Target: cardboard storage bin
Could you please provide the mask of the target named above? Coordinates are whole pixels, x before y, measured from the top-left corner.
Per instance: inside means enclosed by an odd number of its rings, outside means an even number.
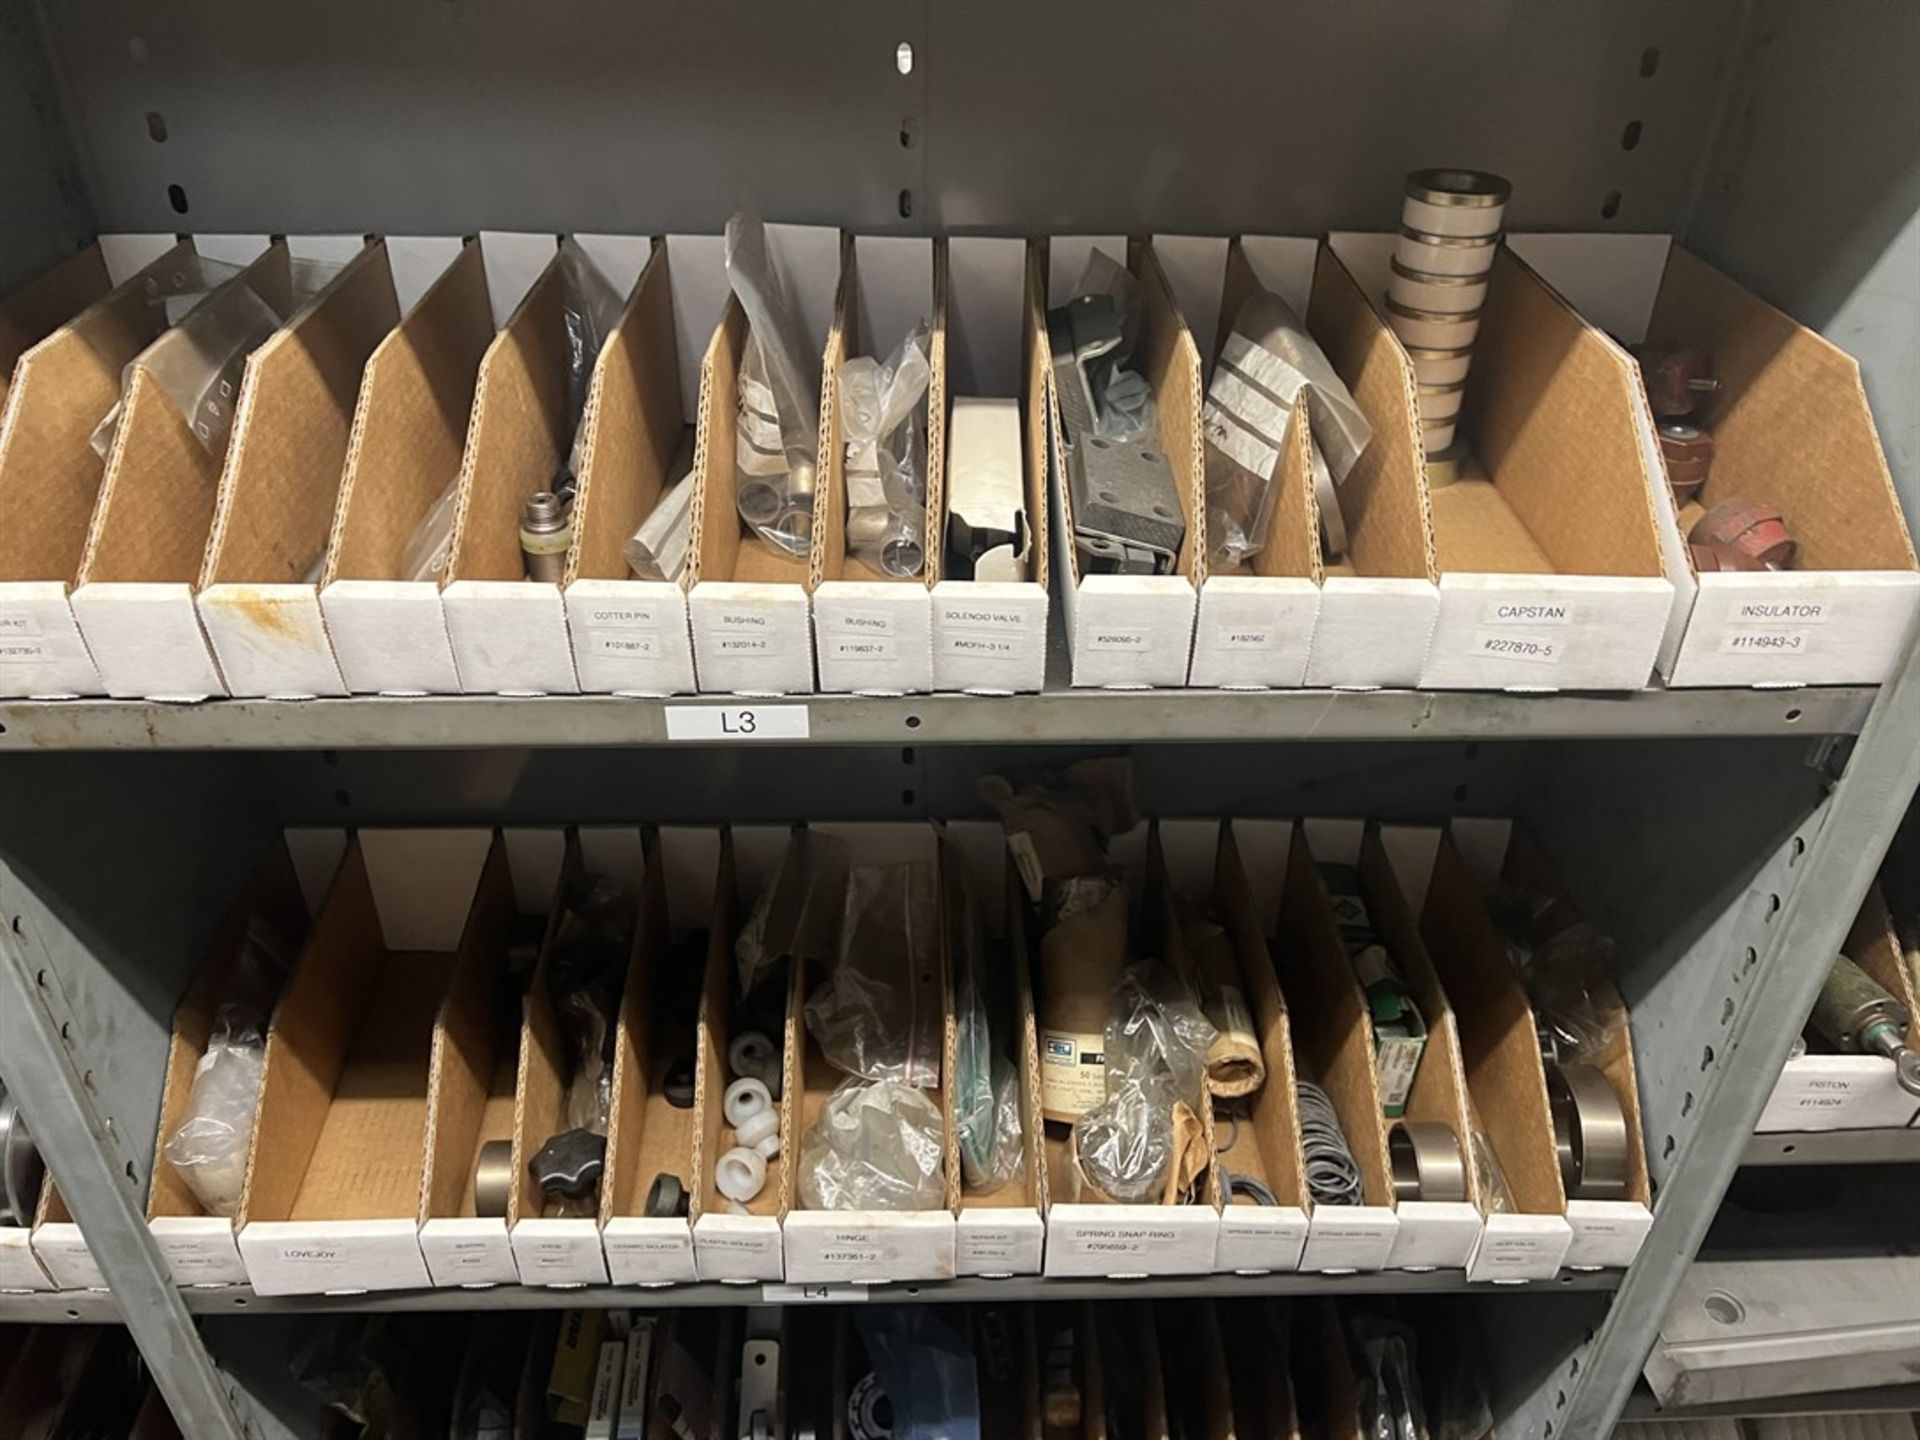
[[[699,427],[689,549],[689,607],[699,691],[764,695],[811,692],[815,688],[811,623],[811,556],[791,554],[767,541],[742,520],[737,509],[736,428],[739,403],[738,382],[749,326],[738,300],[730,295],[701,365]],[[767,225],[767,249],[789,301],[796,307],[807,350],[804,361],[811,369],[824,356],[837,300],[840,234],[827,226]],[[826,474],[826,385],[823,373],[820,406],[823,428],[815,478]]]
[[[794,1093],[783,1085],[780,1097],[780,1152],[767,1160],[765,1183],[739,1214],[717,1188],[714,1164],[736,1141],[723,1112],[724,1092],[734,1078],[728,1058],[733,1039],[745,1029],[756,1029],[780,1046],[783,1076],[802,1029],[793,974],[767,978],[750,1002],[737,997],[736,942],[754,899],[777,873],[791,833],[784,827],[754,826],[724,830],[715,864],[703,877],[698,867],[673,864],[674,850],[667,850],[670,894],[690,897],[697,905],[703,880],[710,891],[710,943],[705,965],[698,1033],[699,1086],[692,1179],[698,1193],[693,1218],[695,1261],[700,1280],[739,1283],[781,1281],[785,1262],[781,1228],[790,1199],[785,1176],[798,1143]]]
[[[599,876],[624,888],[633,904],[633,938],[620,986],[622,1000],[646,934],[640,913],[654,885],[648,874],[659,862],[647,854],[638,828],[582,828],[568,835],[553,907],[537,967],[525,993],[513,1116],[513,1182],[506,1220],[520,1279],[526,1285],[576,1285],[609,1283],[600,1230],[609,1167],[605,1167],[593,1203],[580,1214],[548,1215],[546,1200],[529,1167],[549,1138],[574,1127],[568,1116],[568,1093],[575,1071],[573,1044],[549,985],[556,951],[566,929],[569,896],[583,892]]]
[[[1628,1150],[1628,1176],[1625,1196],[1615,1200],[1580,1199],[1569,1194],[1566,1213],[1574,1235],[1564,1264],[1576,1269],[1623,1268],[1632,1262],[1651,1227],[1651,1194],[1644,1143],[1644,1133],[1628,1010],[1618,990],[1606,980],[1589,981],[1589,997],[1604,1023],[1618,1025],[1618,1035],[1592,1063],[1603,1072],[1621,1106],[1626,1121]],[[1507,882],[1539,894],[1555,897],[1571,918],[1578,917],[1546,855],[1523,827],[1513,826],[1498,875]],[[1473,861],[1488,852],[1471,845],[1462,851]],[[1497,822],[1477,822],[1497,834]],[[1899,984],[1903,964],[1891,976]],[[1911,987],[1903,995],[1912,1010]]]
[[[1138,335],[1128,366],[1149,382],[1157,406],[1158,448],[1169,460],[1186,527],[1173,572],[1165,575],[1082,574],[1066,472],[1066,440],[1049,344],[1048,349],[1051,527],[1075,685],[1127,689],[1187,684],[1200,560],[1205,551],[1204,462],[1200,431],[1201,359],[1150,243],[1118,236],[1055,236],[1035,250],[1035,263],[1044,266],[1046,306],[1051,309],[1072,299],[1084,266],[1096,249],[1127,268],[1138,283],[1138,316],[1128,322]],[[1047,338],[1045,314],[1041,315],[1039,336]]]
[[[484,926],[489,948],[496,953],[492,968],[473,966],[457,972],[437,1030],[429,1094],[429,1157],[420,1248],[434,1286],[476,1288],[517,1282],[518,1271],[505,1214],[480,1215],[476,1182],[486,1146],[512,1143],[523,1025],[524,991],[555,916],[554,902],[565,849],[565,833],[557,828],[514,828],[502,831],[511,894],[488,890],[469,925]]]
[[[452,237],[389,238],[386,243],[404,318],[368,358],[358,395],[318,598],[344,687],[352,693],[418,694],[459,692],[460,687],[442,604],[444,568],[416,580],[408,570],[410,545],[421,520],[456,488],[480,364],[498,328],[506,323],[553,256],[552,236],[489,234],[464,244]]]
[[[587,326],[569,318],[569,309],[592,303],[573,293],[571,251],[562,246],[524,296],[481,360],[464,448],[442,599],[461,689],[466,693],[539,694],[579,692],[560,582],[529,579],[519,537],[523,504],[534,493],[553,490],[558,475],[573,463],[572,405],[585,403],[570,367]],[[649,252],[645,238],[609,237],[597,246],[575,236],[584,288],[605,282],[624,303]]]
[[[131,370],[72,597],[74,613],[108,694],[121,698],[196,700],[228,692],[199,619],[194,593],[202,574],[224,463],[248,407],[254,355],[293,319],[310,317],[339,297],[334,285],[302,305],[303,262],[338,263],[364,247],[357,237],[313,237],[261,243],[248,266],[152,343]],[[248,289],[280,322],[247,357],[243,376],[227,371],[191,422],[155,377],[173,366],[196,364],[203,347],[222,354],[230,334],[249,327],[258,308]],[[251,241],[220,250],[220,257],[244,258]],[[215,417],[232,422],[217,435]]]
[[[1288,849],[1274,954],[1280,985],[1289,1003],[1297,1078],[1317,1085],[1327,1094],[1362,1177],[1363,1202],[1353,1206],[1310,1203],[1309,1230],[1300,1268],[1335,1273],[1384,1269],[1389,1265],[1401,1225],[1394,1197],[1370,1020],[1303,826],[1295,826]]]
[[[1180,1436],[1212,1437],[1216,1440],[1280,1440],[1274,1432],[1238,1428],[1234,1400],[1226,1363],[1225,1342],[1214,1303],[1206,1300],[1171,1300],[1154,1306],[1153,1323],[1159,1348],[1158,1358],[1171,1432]]]
[[[1479,1242],[1483,1199],[1466,1156],[1470,1140],[1466,1086],[1457,1019],[1422,939],[1408,893],[1424,894],[1438,831],[1388,827],[1362,821],[1308,820],[1301,823],[1316,862],[1354,868],[1361,902],[1375,931],[1407,987],[1427,1033],[1400,1120],[1444,1126],[1455,1139],[1466,1174],[1467,1194],[1460,1201],[1395,1199],[1399,1228],[1387,1265],[1397,1269],[1465,1268]],[[1385,1117],[1390,1147],[1396,1117]],[[1405,878],[1395,859],[1404,856]]]
[[[1775,572],[1696,572],[1685,541],[1701,510],[1677,511],[1668,488],[1650,406],[1635,406],[1641,448],[1654,481],[1654,505],[1666,572],[1675,587],[1675,603],[1659,653],[1659,671],[1673,686],[1876,684],[1894,673],[1920,601],[1920,571],[1854,359],[1664,235],[1525,235],[1509,244],[1622,345],[1642,343],[1703,351],[1720,389],[1702,397],[1692,420],[1710,433],[1714,447],[1708,478],[1695,503],[1702,508],[1734,495],[1777,508],[1799,547],[1793,568]]]
[[[1897,1084],[1893,1062],[1879,1055],[1807,1054],[1788,1059],[1755,1128],[1760,1132],[1790,1132],[1903,1127],[1920,1122],[1920,1101]],[[1841,951],[1909,1008],[1909,1014],[1920,1014],[1910,972],[1878,882],[1870,890]],[[1920,1049],[1920,1023],[1909,1022],[1907,1044]]]
[[[1410,403],[1413,380],[1407,357],[1357,282],[1324,241],[1316,253],[1306,324],[1371,425],[1373,438],[1337,489],[1348,544],[1344,557],[1323,556],[1321,600],[1306,674],[1307,685],[1346,688],[1410,687],[1418,682],[1440,606],[1432,526],[1422,468],[1420,431]]]
[[[36,1253],[32,1243],[34,1226],[28,1225],[0,1225],[0,1293],[46,1292],[58,1288]],[[46,1192],[55,1188],[50,1178],[42,1178],[40,1194],[34,1196],[31,1214],[37,1217],[47,1203]]]
[[[1309,1232],[1309,1204],[1301,1155],[1290,1018],[1232,824],[1210,820],[1159,820],[1157,829],[1174,889],[1195,921],[1209,918],[1223,929],[1237,971],[1242,1004],[1250,1016],[1265,1069],[1264,1083],[1247,1098],[1211,1098],[1220,1168],[1223,1204],[1212,1269],[1223,1273],[1260,1274],[1298,1270]],[[1197,995],[1207,993],[1209,968],[1191,922],[1185,939]],[[1264,1185],[1278,1203],[1267,1205],[1233,1189],[1236,1176]]]
[[[931,238],[847,236],[844,241],[839,299],[823,367],[821,499],[815,505],[811,563],[815,642],[821,691],[888,695],[929,691],[932,685],[931,586],[939,553],[944,463],[946,300]],[[841,366],[864,355],[884,365],[916,325],[927,325],[928,390],[911,412],[926,501],[918,543],[922,566],[916,575],[891,575],[849,545],[849,463],[873,465],[875,457],[847,454],[848,399],[841,391]]]
[[[701,358],[727,294],[720,236],[670,236],[656,247],[596,367],[584,419],[574,533],[564,594],[576,672],[584,692],[641,695],[688,693],[695,688],[685,569],[672,582],[636,579],[624,548],[673,484],[692,486]]]
[[[1468,1268],[1469,1279],[1502,1281],[1551,1279],[1558,1273],[1573,1241],[1532,1009],[1508,961],[1506,943],[1482,904],[1480,882],[1450,835],[1441,837],[1426,894],[1420,929],[1436,970],[1456,1009],[1472,1125],[1482,1131],[1505,1179],[1513,1208],[1495,1209],[1498,1186],[1475,1152],[1469,1156],[1485,1215],[1481,1241]]]
[[[933,689],[991,695],[1038,692],[1045,679],[1050,555],[1047,494],[1047,373],[1044,317],[1035,288],[1037,273],[1028,263],[1030,243],[1018,239],[962,236],[936,242],[946,257],[946,325],[944,331],[946,430],[943,508],[931,554]],[[1018,439],[1018,475],[1004,477],[964,449],[957,469],[953,445],[956,410],[962,410],[963,446],[1015,426]],[[1014,534],[1014,541],[989,550],[973,573],[950,546],[955,526]],[[1000,482],[992,486],[975,475],[976,466]]]
[[[1323,573],[1318,511],[1314,496],[1307,408],[1295,406],[1278,448],[1270,513],[1256,553],[1234,566],[1223,566],[1210,554],[1197,557],[1199,597],[1189,683],[1195,687],[1282,688],[1303,685],[1320,604]],[[1271,236],[1211,237],[1159,235],[1153,243],[1203,360],[1203,394],[1244,303],[1262,289],[1278,296],[1305,321],[1317,243],[1310,239]],[[1220,541],[1209,529],[1209,550]],[[1201,496],[1206,494],[1203,460]]]
[[[1369,1440],[1360,1420],[1362,1389],[1355,1372],[1349,1340],[1342,1323],[1342,1312],[1330,1299],[1314,1298],[1290,1309],[1289,1368],[1298,1427],[1302,1434],[1329,1440]]]
[[[1044,1242],[1045,1159],[1039,1093],[1037,1036],[1032,1003],[1029,931],[1018,878],[999,823],[966,821],[947,824],[940,849],[954,999],[944,1064],[953,1073],[959,1045],[959,1000],[968,931],[978,934],[991,1044],[1016,1067],[1021,1125],[1021,1170],[1012,1180],[978,1187],[968,1184],[952,1102],[956,1087],[948,1086],[948,1166],[961,1177],[960,1206],[956,1218],[956,1274],[1000,1277],[1041,1272]]]
[[[116,283],[111,277],[108,256],[98,241],[60,262],[0,298],[0,407],[4,404],[16,364],[24,353],[110,293]]]
[[[96,425],[119,398],[123,367],[157,335],[165,320],[162,301],[198,274],[192,243],[167,236],[107,236],[0,305],[0,365],[12,385],[0,390],[0,502],[9,521],[0,530],[0,697],[56,698],[105,693],[97,671],[69,603],[105,466],[88,441]]]
[[[1071,1159],[1071,1125],[1054,1122],[1044,1128],[1047,1242],[1044,1271],[1047,1276],[1131,1277],[1206,1273],[1212,1269],[1221,1221],[1221,1176],[1218,1161],[1210,1165],[1198,1197],[1186,1204],[1119,1203],[1082,1187]],[[1134,902],[1139,914],[1129,917],[1128,963],[1151,955],[1183,978],[1189,974],[1173,893],[1157,831],[1144,825],[1114,839],[1109,852],[1128,877],[1125,900]],[[1209,1151],[1217,1148],[1211,1107],[1203,1106],[1200,1120]],[[1043,1038],[1043,1059],[1064,1042],[1058,1031]],[[1036,1020],[1046,1029],[1048,1016],[1040,1012]],[[1035,983],[1036,1006],[1044,990]],[[1035,946],[1035,965],[1040,963],[1041,949]]]
[[[948,1075],[942,1064],[939,1086],[925,1093],[942,1116],[944,1202],[940,1207],[914,1211],[814,1210],[800,1208],[799,1175],[806,1162],[808,1136],[832,1095],[849,1077],[830,1063],[804,1024],[804,1006],[827,975],[824,967],[812,967],[796,956],[794,982],[795,1040],[785,1053],[784,1093],[792,1099],[783,1123],[783,1156],[789,1128],[794,1148],[781,1176],[786,1279],[800,1284],[830,1282],[869,1283],[953,1278],[955,1271],[955,1217],[961,1182],[950,1163],[946,1124]],[[913,957],[901,951],[901,981],[915,988],[917,1006],[931,1006],[939,1017],[936,1029],[943,1039],[952,1026],[944,921],[940,902],[936,834],[930,826],[914,824],[834,824],[808,827],[846,842],[850,871],[863,867],[911,865],[923,867],[933,904],[932,955]]]
[[[1457,483],[1431,489],[1428,497],[1441,606],[1419,682],[1423,688],[1638,689],[1649,679],[1673,596],[1659,553],[1648,464],[1639,442],[1634,368],[1628,360],[1514,253],[1496,253],[1456,431],[1469,452]],[[1328,243],[1364,293],[1378,305],[1385,293],[1393,235],[1335,234]],[[1401,349],[1407,397],[1417,399],[1413,368]],[[1429,472],[1423,452],[1417,457],[1422,478]]]
[[[1265,1299],[1235,1299],[1214,1306],[1215,1324],[1230,1386],[1234,1440],[1273,1436],[1273,1440],[1302,1440],[1289,1374],[1287,1337],[1275,1308]]]
[[[657,1285],[692,1282],[697,1276],[693,1229],[700,1215],[698,1112],[702,1086],[698,1063],[698,1017],[704,990],[704,970],[712,952],[712,893],[720,843],[718,831],[675,828],[657,832],[643,883],[633,953],[619,1015],[605,1175],[600,1190],[600,1225],[609,1278],[613,1284]],[[649,1216],[645,1211],[652,1185],[663,1175],[677,1181],[689,1204],[686,1215]],[[685,1106],[674,1103],[667,1090],[669,1073],[680,1066],[693,1076],[694,1092]],[[690,889],[678,882],[690,871],[706,881]]]
[[[249,358],[240,407],[235,414],[197,588],[198,612],[231,695],[297,698],[347,694],[327,636],[318,595],[362,373],[369,356],[399,321],[400,311],[386,245],[376,240],[353,259],[317,303],[293,320]]]
[[[267,987],[274,962],[284,966],[283,986],[303,950],[310,919],[306,891],[323,894],[346,837],[340,832],[313,832],[330,836],[321,853],[291,834],[270,846],[228,913],[196,977],[174,1014],[147,1197],[147,1223],[176,1283],[184,1286],[244,1284],[247,1279],[232,1217],[210,1213],[164,1154],[167,1142],[191,1112],[192,1086],[225,1004],[239,995],[267,1007],[258,1018],[266,1026],[279,993]]]
[[[349,847],[311,929],[305,949],[269,1030],[252,1151],[237,1224],[241,1257],[255,1290],[263,1294],[304,1294],[426,1287],[430,1281],[417,1237],[432,1189],[431,1081],[439,1038],[475,993],[468,972],[494,973],[503,962],[510,884],[503,844],[485,830],[363,830]]]
[[[56,1290],[107,1290],[107,1282],[50,1174],[43,1181],[31,1234],[31,1252]]]
[[[1094,1306],[1093,1321],[1101,1357],[1102,1379],[1109,1415],[1135,1417],[1133,1432],[1143,1440],[1169,1440],[1167,1381],[1162,1362],[1154,1304],[1136,1301]],[[1117,1424],[1107,1429],[1108,1440],[1118,1440],[1126,1431]],[[1195,1377],[1181,1376],[1183,1387]]]

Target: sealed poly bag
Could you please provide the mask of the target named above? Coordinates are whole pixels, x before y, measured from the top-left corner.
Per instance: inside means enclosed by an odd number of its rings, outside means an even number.
[[[1157,435],[1157,409],[1150,385],[1137,371],[1124,368],[1135,350],[1140,324],[1139,283],[1127,269],[1100,250],[1093,249],[1074,291],[1074,297],[1104,295],[1112,298],[1123,336],[1119,348],[1103,358],[1094,375],[1095,435],[1118,443],[1155,442]]]
[[[882,362],[863,355],[843,362],[839,371],[838,390],[844,440],[848,514],[846,532],[848,549],[875,569],[896,576],[918,575],[924,564],[926,486],[924,445],[920,417],[930,380],[928,329],[923,322]]]
[[[973,1348],[932,1306],[880,1306],[857,1309],[856,1320],[876,1380],[890,1403],[892,1414],[887,1440],[982,1440],[977,1368]]]
[[[844,840],[816,831],[801,828],[793,831],[773,880],[758,894],[734,946],[742,998],[752,998],[757,988],[795,957],[815,964],[831,956],[845,898],[848,853]]]
[[[1298,315],[1278,297],[1261,289],[1242,305],[1213,372],[1202,413],[1210,547],[1215,564],[1234,567],[1262,550],[1275,501],[1283,443],[1294,408],[1304,395],[1310,423],[1317,496],[1334,513],[1324,517],[1330,533],[1344,538],[1334,483],[1343,479],[1372,440],[1371,425]]]
[[[234,1025],[225,1010],[195,1071],[187,1117],[165,1144],[165,1156],[209,1214],[230,1218],[238,1212],[243,1191],[258,1094],[264,1066],[265,1036],[256,1029]]]
[[[1005,1052],[1010,1036],[994,1034],[990,1015],[1005,1012],[991,1007],[988,993],[994,978],[1006,976],[1011,957],[996,954],[999,965],[988,967],[986,939],[974,895],[962,880],[958,915],[955,920],[955,1066],[951,1081],[955,1122],[966,1186],[987,1189],[1017,1179],[1023,1171],[1022,1122],[1018,1071]]]
[[[438,581],[442,579],[450,552],[459,481],[457,475],[429,507],[410,535],[401,560],[400,578],[412,581]]]
[[[1215,1032],[1178,978],[1159,963],[1148,961],[1129,967],[1114,997],[1105,1040],[1105,1100],[1076,1120],[1071,1135],[1078,1173],[1108,1198],[1125,1203],[1163,1203],[1189,1188],[1212,1157],[1194,1153],[1195,1140],[1205,1150],[1198,1123],[1204,1101],[1206,1060]]]
[[[939,1086],[942,1033],[935,868],[924,861],[887,866],[857,867],[848,873],[837,955],[827,979],[814,989],[805,1006],[806,1026],[828,1062],[848,1074],[873,1080],[897,1080],[924,1090]]]
[[[942,1165],[943,1129],[940,1109],[924,1091],[897,1081],[849,1080],[830,1096],[802,1145],[799,1191],[802,1204],[807,1209],[911,1211],[943,1208],[946,1200]]]
[[[748,320],[749,330],[737,384],[736,503],[741,519],[772,545],[798,557],[809,553],[819,434],[820,357],[809,348],[798,312],[783,286],[768,245],[764,226],[757,216],[742,211],[731,217],[726,228],[725,263],[731,287]]]
[[[549,487],[556,494],[569,497],[575,489],[582,460],[580,449],[584,437],[581,425],[598,356],[619,317],[622,302],[610,279],[571,236],[561,244],[558,263],[563,287],[562,316],[565,332],[567,365],[565,410],[559,434],[567,438],[569,456]]]

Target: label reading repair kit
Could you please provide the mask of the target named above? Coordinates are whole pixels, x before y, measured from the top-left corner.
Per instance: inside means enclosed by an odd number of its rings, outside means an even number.
[[[809,710],[803,703],[729,706],[672,705],[665,708],[667,738],[671,741],[769,741],[804,740],[810,737]]]

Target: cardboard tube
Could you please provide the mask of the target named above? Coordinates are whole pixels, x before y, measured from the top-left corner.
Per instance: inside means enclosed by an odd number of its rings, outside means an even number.
[[[1206,1078],[1209,1093],[1220,1098],[1244,1097],[1260,1089],[1266,1077],[1264,1060],[1230,935],[1211,920],[1196,920],[1187,928],[1186,943],[1195,968],[1203,1011],[1217,1033],[1207,1055]]]
[[[1127,960],[1127,898],[1125,884],[1119,884],[1091,910],[1056,923],[1041,940],[1038,1017],[1041,1030],[1042,1112],[1047,1119],[1070,1123],[1105,1099],[1104,1035]]]

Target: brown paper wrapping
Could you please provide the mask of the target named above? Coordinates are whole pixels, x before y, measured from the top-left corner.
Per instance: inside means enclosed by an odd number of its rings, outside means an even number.
[[[1207,1056],[1206,1072],[1208,1093],[1219,1098],[1242,1098],[1260,1089],[1266,1077],[1265,1064],[1231,938],[1221,926],[1210,920],[1200,919],[1189,923],[1185,939],[1198,984],[1200,1006],[1217,1033]]]

